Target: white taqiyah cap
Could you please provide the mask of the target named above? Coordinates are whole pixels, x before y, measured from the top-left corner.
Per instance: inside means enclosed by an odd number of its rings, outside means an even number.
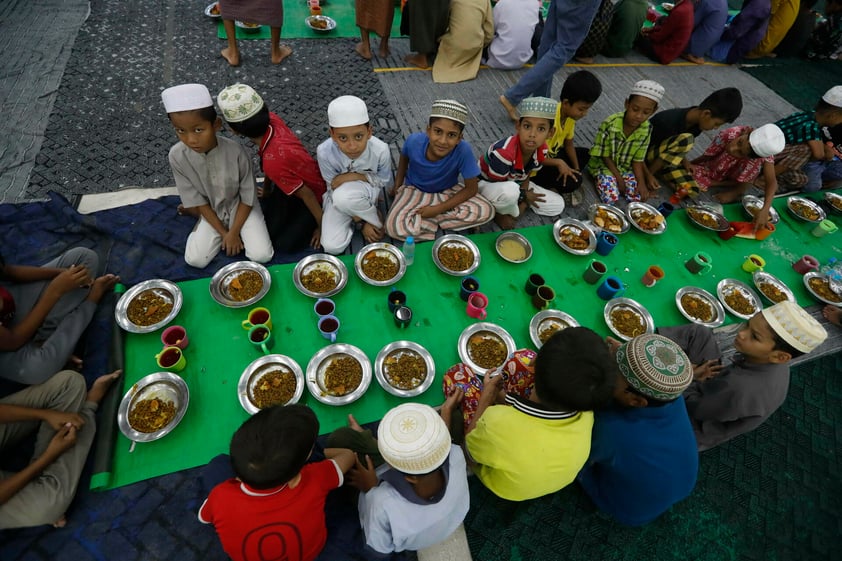
[[[822,97],[822,100],[831,105],[838,108],[842,108],[842,85],[837,85],[828,90]]]
[[[174,86],[163,90],[161,96],[163,104],[167,113],[171,113],[201,109],[208,107],[213,107],[213,101],[211,96],[207,87],[201,84],[197,84],[192,83]]]
[[[752,131],[749,136],[749,142],[755,154],[760,157],[763,158],[779,154],[785,148],[785,138],[781,129],[777,126],[773,124],[766,124]]]
[[[408,474],[425,474],[433,471],[442,465],[449,455],[451,448],[451,440],[448,428],[437,412],[431,406],[415,403],[405,403],[390,410],[383,418],[378,429],[378,448],[385,461],[398,471]]]
[[[636,95],[648,98],[658,103],[662,100],[665,90],[663,86],[657,82],[650,80],[642,80],[635,83],[631,90],[630,95]]]
[[[333,99],[328,106],[328,116],[329,126],[334,128],[361,125],[365,124],[369,122],[369,117],[366,104],[363,100],[355,96],[346,95]]]
[[[809,353],[821,344],[827,338],[827,333],[820,323],[796,303],[786,300],[765,309],[761,312],[775,333],[794,348],[805,353]]]
[[[260,95],[251,87],[245,84],[234,84],[223,89],[217,96],[217,101],[224,118],[228,122],[241,122],[257,114],[263,108],[264,103]]]

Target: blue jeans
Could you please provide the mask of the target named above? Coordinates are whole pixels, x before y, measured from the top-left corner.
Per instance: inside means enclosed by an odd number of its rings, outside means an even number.
[[[831,161],[810,161],[803,166],[802,171],[807,175],[808,179],[807,183],[801,188],[805,192],[815,192],[820,191],[824,182],[830,182],[842,180],[842,161],[835,159]]]
[[[587,35],[600,4],[600,0],[552,0],[549,7],[535,65],[521,77],[515,85],[506,91],[504,95],[515,106],[525,98],[532,96],[551,97],[551,90],[554,73],[566,64],[573,56]]]

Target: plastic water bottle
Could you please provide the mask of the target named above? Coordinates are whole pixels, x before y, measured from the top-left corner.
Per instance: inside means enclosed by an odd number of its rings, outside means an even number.
[[[829,269],[826,273],[829,287],[832,291],[838,295],[842,295],[842,262],[841,262],[835,258],[832,258],[828,261]]]
[[[415,248],[415,242],[413,236],[408,236],[405,241],[403,245],[403,252],[407,266],[412,264],[414,262]]]

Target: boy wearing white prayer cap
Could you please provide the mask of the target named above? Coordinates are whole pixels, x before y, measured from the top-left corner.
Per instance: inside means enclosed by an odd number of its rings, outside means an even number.
[[[711,448],[758,427],[781,406],[787,395],[789,384],[789,361],[812,351],[825,341],[827,334],[822,325],[796,303],[784,301],[756,313],[736,334],[733,344],[735,350],[740,354],[731,365],[720,364],[721,354],[711,329],[694,324],[675,327],[659,328],[658,332],[679,344],[694,364],[694,381],[684,393],[685,402],[696,436],[699,452]]]
[[[350,243],[355,229],[354,222],[362,222],[362,236],[368,244],[381,240],[384,234],[383,223],[376,206],[383,189],[394,185],[389,145],[373,135],[366,104],[363,100],[355,96],[345,95],[334,99],[327,108],[330,137],[317,147],[317,159],[320,171],[327,187],[323,200],[321,243],[327,253],[342,254]]]
[[[262,263],[270,260],[274,253],[260,206],[257,200],[251,158],[242,146],[234,141],[217,135],[221,125],[208,89],[202,84],[183,84],[163,90],[162,102],[180,141],[170,149],[169,160],[183,207],[200,219],[186,240],[185,261],[193,267],[205,268],[222,249],[230,258],[244,251],[248,259]]]

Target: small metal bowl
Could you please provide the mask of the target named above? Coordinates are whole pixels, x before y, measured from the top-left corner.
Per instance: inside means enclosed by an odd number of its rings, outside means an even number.
[[[824,200],[828,209],[835,214],[842,214],[842,195],[834,192],[825,192],[824,196]]]
[[[803,277],[803,281],[806,288],[812,296],[821,302],[842,308],[842,296],[839,297],[839,300],[834,301],[829,298],[824,296],[818,292],[811,284],[812,279],[818,279],[826,285],[831,293],[829,286],[827,277],[825,274],[818,272],[808,272]]]
[[[179,312],[183,303],[183,295],[181,289],[175,284],[165,279],[151,279],[137,284],[123,294],[115,307],[115,319],[119,326],[126,331],[133,333],[149,333],[161,328],[173,320]],[[129,305],[137,295],[151,289],[155,294],[172,303],[172,308],[168,315],[159,322],[146,326],[140,326],[130,321],[127,314]]]
[[[784,300],[788,300],[796,304],[796,300],[793,293],[785,283],[769,273],[761,271],[757,271],[753,273],[752,280],[760,295],[772,304],[779,302],[770,297],[761,287],[765,284],[770,284],[779,290],[785,296]]]
[[[764,206],[764,199],[751,195],[745,195],[741,201],[742,206],[746,214],[753,219],[757,211],[758,211]],[[773,224],[777,223],[780,219],[780,216],[774,207],[769,207],[769,221]]]
[[[749,320],[756,313],[762,310],[763,307],[759,296],[747,284],[735,279],[727,278],[721,280],[717,285],[717,296],[725,309],[734,316],[745,320]],[[726,301],[726,297],[735,291],[739,292],[753,305],[753,312],[746,314],[740,313],[732,308]]]
[[[239,308],[249,306],[261,300],[268,292],[271,286],[271,276],[268,270],[261,264],[249,261],[241,261],[227,265],[219,270],[212,278],[209,288],[212,298],[221,305],[230,308]],[[260,275],[263,283],[259,291],[252,297],[245,300],[235,300],[234,295],[234,290],[230,285],[240,274],[247,271],[252,271]]]
[[[355,260],[355,270],[360,279],[372,286],[389,286],[399,281],[404,275],[406,271],[406,262],[402,251],[393,245],[388,243],[372,243],[362,248],[357,254]],[[373,255],[386,257],[399,267],[397,273],[390,279],[379,281],[371,278],[366,275],[363,269],[363,264]]]
[[[588,210],[588,215],[591,227],[596,231],[604,230],[614,234],[622,234],[626,232],[630,229],[630,223],[622,211],[610,205],[598,203],[590,206]],[[599,226],[595,221],[597,214],[600,210],[612,217],[619,222],[619,226],[615,223],[611,223],[606,226]]]
[[[424,393],[432,384],[435,378],[435,364],[431,354],[422,346],[412,341],[397,341],[386,345],[378,354],[374,363],[374,373],[378,382],[385,391],[397,397],[413,397]],[[413,354],[423,359],[426,367],[425,377],[417,386],[411,389],[402,389],[395,386],[388,379],[389,366],[386,362],[392,358],[396,359],[405,354]]]
[[[723,215],[704,205],[690,206],[686,209],[685,213],[692,224],[701,229],[718,232],[727,231],[730,227],[730,223]],[[701,221],[703,216],[716,222],[716,226],[711,226]]]
[[[296,288],[304,295],[316,298],[327,297],[337,294],[344,288],[348,281],[348,272],[345,264],[333,255],[325,254],[315,254],[306,257],[299,261],[293,271],[293,281]],[[329,290],[322,292],[313,291],[305,287],[302,283],[302,277],[311,272],[319,269],[330,272],[337,277],[337,283],[335,287]]]
[[[495,244],[495,248],[499,256],[506,261],[517,264],[528,261],[532,255],[532,246],[528,239],[516,232],[504,232],[497,237]],[[523,256],[518,259],[504,255],[502,247],[510,247],[515,251],[523,250]]]
[[[467,237],[457,234],[451,234],[440,237],[436,240],[432,247],[432,258],[437,267],[444,273],[455,276],[465,276],[474,272],[479,266],[481,262],[481,255],[479,250],[475,243]],[[470,266],[463,270],[458,271],[450,269],[443,264],[439,257],[439,250],[446,247],[463,247],[468,249],[473,255],[473,262]]]
[[[811,200],[798,196],[789,196],[786,202],[788,211],[795,217],[801,220],[814,223],[820,222],[826,218],[826,213],[818,204]],[[805,205],[817,213],[818,218],[810,218],[801,214],[796,209],[801,205]]]
[[[258,383],[264,375],[274,370],[285,370],[292,373],[296,380],[296,388],[291,398],[281,406],[297,403],[302,396],[305,383],[303,373],[297,362],[290,357],[278,354],[272,354],[260,357],[247,366],[240,378],[237,389],[240,405],[250,414],[256,414],[260,409],[252,402],[253,393]]]
[[[496,324],[488,322],[479,322],[471,325],[464,329],[460,335],[457,345],[458,353],[461,361],[472,369],[477,375],[481,376],[488,370],[492,368],[500,368],[517,349],[514,341],[510,334],[503,328]],[[480,336],[484,338],[494,338],[502,342],[506,346],[507,355],[503,362],[491,368],[480,366],[474,362],[469,351],[468,346],[470,339],[475,336]]]
[[[580,325],[573,317],[566,313],[555,309],[550,309],[537,312],[530,321],[529,328],[530,337],[537,350],[543,346],[540,337],[542,330],[555,327],[559,330],[565,329],[569,327],[577,327]]]
[[[610,330],[621,339],[626,341],[630,340],[635,336],[645,333],[654,333],[655,328],[653,318],[646,308],[639,303],[632,299],[623,297],[609,300],[604,307],[604,319]],[[643,333],[632,335],[627,335],[623,333],[616,328],[611,318],[611,313],[616,310],[630,310],[642,319],[646,329]]]
[[[315,399],[325,404],[338,406],[352,403],[361,397],[369,387],[372,376],[372,368],[371,363],[363,351],[355,346],[337,343],[326,346],[316,353],[309,362],[306,371],[306,386]],[[342,357],[343,355],[356,359],[362,367],[362,378],[360,383],[353,391],[341,396],[335,396],[328,394],[324,386],[325,371],[333,359]]]
[[[183,379],[177,375],[169,372],[156,372],[143,377],[130,388],[123,397],[117,410],[117,423],[121,431],[126,437],[134,442],[150,442],[161,438],[170,433],[180,422],[186,413],[189,403],[189,390]],[[129,414],[137,403],[144,400],[156,398],[165,401],[172,401],[176,410],[174,417],[167,425],[154,432],[147,433],[138,431],[132,427],[128,420]]]
[[[239,20],[235,20],[235,25],[242,30],[247,33],[256,33],[260,31],[263,25],[257,24],[253,24],[248,22],[244,22]]]
[[[681,314],[690,322],[713,328],[720,326],[724,322],[725,316],[725,312],[719,300],[711,294],[705,290],[694,286],[682,287],[676,292],[675,299],[676,306]],[[694,316],[687,310],[684,307],[681,300],[684,295],[694,296],[711,306],[713,317],[710,321],[704,321]]]
[[[214,19],[218,19],[222,17],[218,7],[218,2],[213,2],[206,7],[204,11],[204,15]],[[218,10],[215,15],[212,11],[215,6]]]
[[[555,241],[561,248],[570,253],[576,255],[588,255],[594,252],[596,248],[596,233],[592,230],[588,224],[573,218],[561,218],[554,223],[553,228],[553,236]],[[562,241],[562,235],[569,232],[579,236],[582,232],[587,232],[589,238],[587,247],[583,249],[572,248]]]
[[[312,30],[318,32],[328,32],[334,30],[337,25],[336,21],[331,17],[322,15],[318,15],[312,16],[312,15],[305,18],[305,25]],[[324,22],[325,27],[318,27],[316,22]]]
[[[655,235],[661,234],[666,230],[667,224],[666,219],[658,209],[646,203],[634,201],[629,203],[626,209],[626,215],[633,226],[640,231],[648,234]],[[640,224],[639,220],[643,214],[650,214],[660,216],[660,221],[656,228],[647,229]]]

